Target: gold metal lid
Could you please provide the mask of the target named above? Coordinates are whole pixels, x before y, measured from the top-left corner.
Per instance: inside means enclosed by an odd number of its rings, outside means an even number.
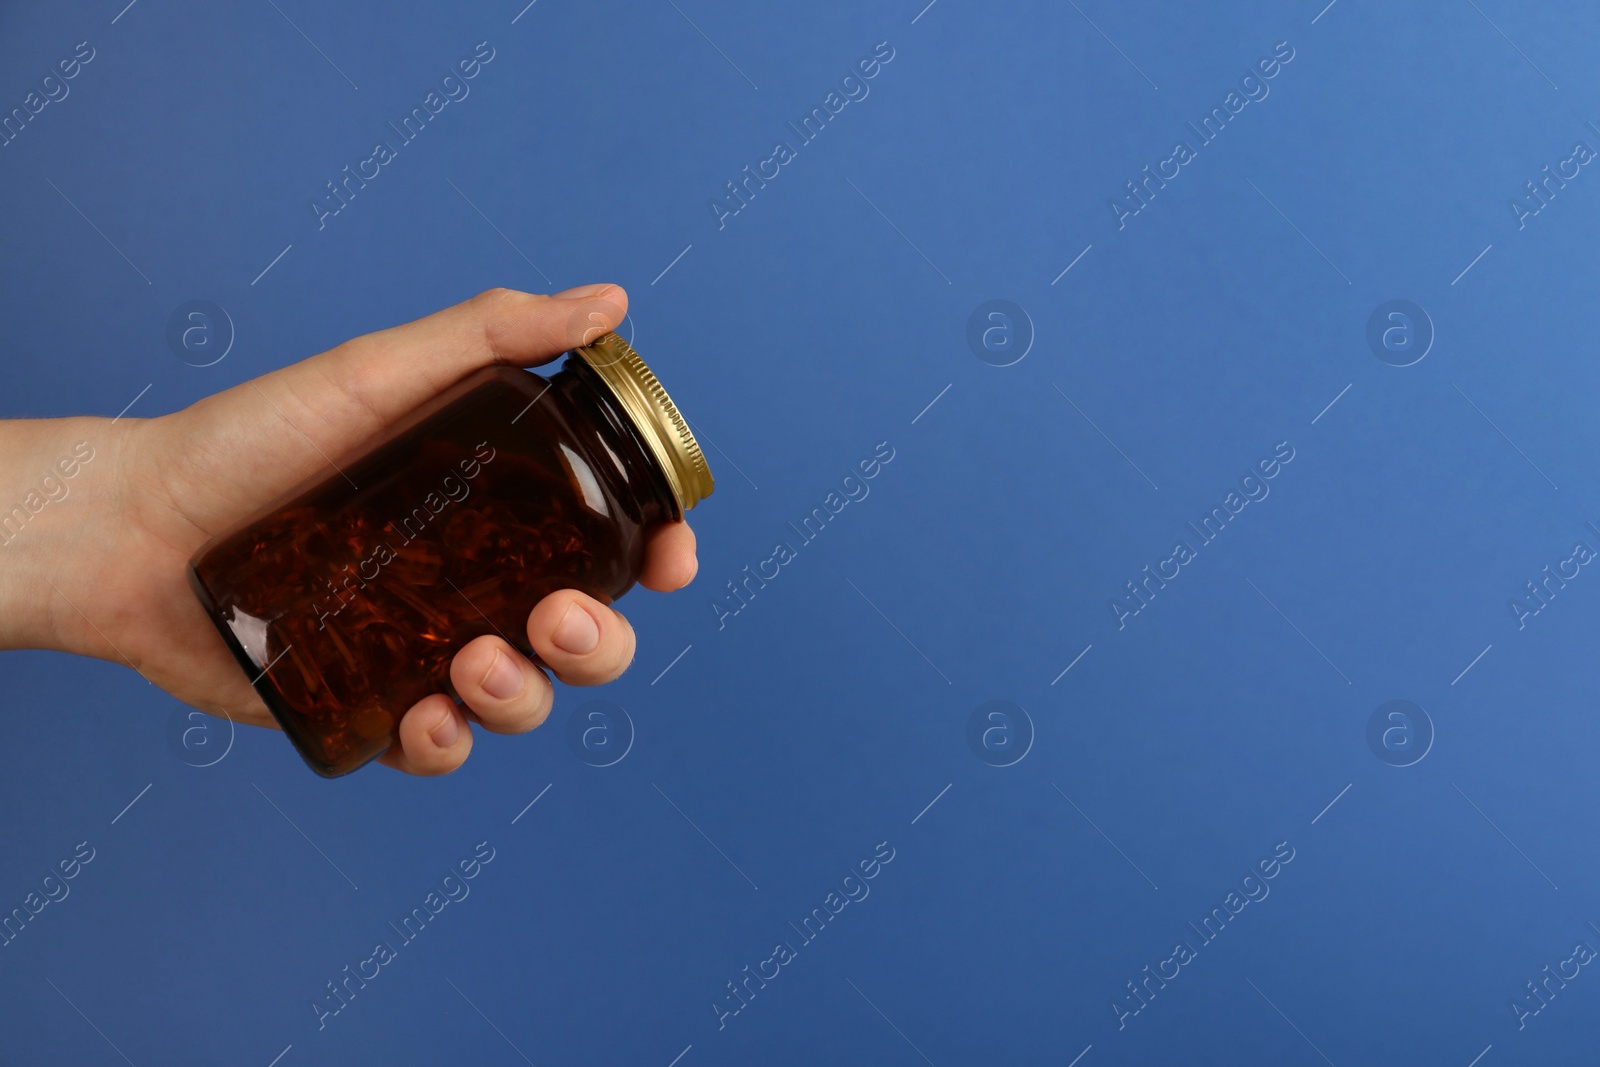
[[[714,482],[704,455],[687,423],[657,379],[633,348],[614,332],[607,332],[589,345],[574,349],[609,387],[657,461],[681,510],[687,511],[713,492]]]

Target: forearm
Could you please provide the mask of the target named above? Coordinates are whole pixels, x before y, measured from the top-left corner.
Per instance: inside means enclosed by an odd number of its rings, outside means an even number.
[[[0,421],[0,649],[41,648],[81,651],[83,620],[60,591],[68,587],[81,590],[85,568],[104,546],[105,503],[116,494],[116,451],[121,429],[103,417]]]

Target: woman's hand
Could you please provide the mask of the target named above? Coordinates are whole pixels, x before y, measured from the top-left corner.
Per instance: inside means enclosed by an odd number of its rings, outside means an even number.
[[[528,366],[544,362],[620,324],[627,297],[617,285],[591,285],[550,296],[495,290],[411,323],[367,335],[159,418],[20,420],[0,423],[0,648],[48,648],[123,662],[191,706],[244,723],[273,727],[274,721],[187,586],[186,564],[200,546],[308,477],[331,470],[382,430],[477,368],[494,363]],[[485,635],[458,649],[450,673],[466,712],[441,692],[424,698],[405,713],[394,745],[380,761],[415,775],[453,772],[468,756],[473,743],[469,719],[496,733],[522,733],[542,724],[551,707],[552,687],[545,673],[499,636]],[[565,684],[591,685],[612,681],[631,663],[636,641],[624,616],[578,591],[565,589],[532,606],[526,632],[537,655]],[[640,584],[667,592],[685,586],[697,571],[694,536],[685,523],[674,523],[655,531]]]

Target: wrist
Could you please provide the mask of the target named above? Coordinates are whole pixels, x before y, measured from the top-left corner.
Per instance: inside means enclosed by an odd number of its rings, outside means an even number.
[[[96,556],[112,549],[108,534],[116,524],[107,507],[116,496],[117,464],[124,426],[102,417],[0,421],[0,649],[41,648],[83,653],[89,644],[82,631],[91,627],[79,614]]]

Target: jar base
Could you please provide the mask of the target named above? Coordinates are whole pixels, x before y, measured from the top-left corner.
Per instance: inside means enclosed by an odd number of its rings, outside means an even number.
[[[310,742],[294,724],[285,702],[267,678],[266,673],[239,641],[235,633],[222,619],[213,597],[194,566],[190,564],[186,569],[190,586],[219,635],[284,733],[291,741],[307,766],[322,778],[339,778],[354,772],[381,754],[381,750],[345,765],[330,763],[318,757]]]

